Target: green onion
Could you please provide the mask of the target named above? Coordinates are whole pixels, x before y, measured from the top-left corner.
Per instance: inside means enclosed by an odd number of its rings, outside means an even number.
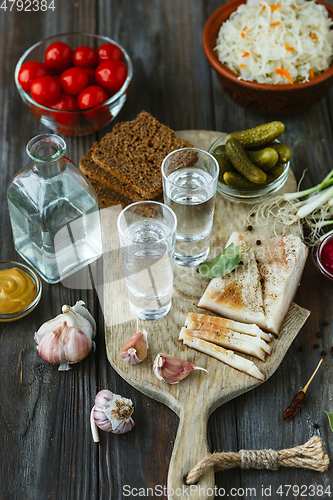
[[[245,222],[249,224],[265,225],[277,224],[281,224],[284,228],[297,224],[300,226],[301,221],[308,227],[309,233],[306,238],[309,245],[317,245],[320,240],[320,230],[325,226],[333,224],[333,212],[332,208],[333,204],[333,168],[320,183],[313,187],[302,191],[287,193],[262,203],[254,207],[250,212]]]
[[[322,182],[314,187],[298,192],[287,193],[283,195],[283,198],[288,201],[296,199],[309,195],[318,191],[333,184],[333,179],[327,179],[325,178]]]
[[[297,211],[297,216],[301,219],[305,217],[311,213],[319,207],[323,205],[327,202],[333,198],[333,186],[328,189],[326,189],[321,195],[312,200],[311,199]]]

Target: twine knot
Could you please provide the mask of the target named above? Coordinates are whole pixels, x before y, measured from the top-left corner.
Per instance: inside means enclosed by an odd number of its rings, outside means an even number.
[[[247,469],[251,468],[276,470],[280,467],[294,467],[305,468],[321,472],[324,472],[329,467],[329,456],[323,452],[322,440],[318,436],[314,436],[304,444],[288,449],[277,451],[271,449],[257,450],[241,450],[237,453],[229,452],[214,453],[204,458],[191,470],[186,479],[186,484],[190,485],[196,484],[207,467],[213,467],[215,471],[236,467]]]
[[[240,467],[246,469],[265,469],[276,470],[279,468],[278,461],[278,452],[269,448],[268,450],[239,450],[241,461]]]

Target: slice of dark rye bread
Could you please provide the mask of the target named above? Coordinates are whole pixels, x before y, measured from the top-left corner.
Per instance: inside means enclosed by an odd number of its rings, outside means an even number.
[[[79,165],[80,170],[91,180],[98,182],[114,191],[119,193],[132,200],[132,202],[139,201],[143,198],[139,195],[132,189],[129,186],[113,176],[107,171],[94,162],[92,158],[92,148],[81,158]],[[98,143],[96,142],[93,147]]]
[[[98,198],[98,203],[100,208],[105,208],[121,204],[122,208],[123,208],[132,203],[132,200],[121,194],[112,190],[99,182],[89,177],[90,184],[91,183],[95,190]]]
[[[145,200],[135,192],[127,188],[127,186],[123,183],[114,178],[108,183],[109,178],[113,177],[101,168],[102,173],[100,178],[97,174],[97,172],[94,168],[96,164],[91,160],[89,162],[89,155],[90,151],[89,150],[81,160],[79,166],[81,171],[88,179],[93,186],[98,197],[99,207],[104,208],[120,204],[124,207],[132,203]],[[155,201],[163,202],[163,193],[161,193],[152,200]],[[121,190],[121,185],[126,187],[126,192],[122,193]],[[119,182],[116,189],[110,187],[110,185],[115,186],[114,182]]]
[[[105,208],[113,206],[120,204],[124,208],[129,205],[133,203],[133,201],[127,197],[109,188],[97,181],[91,178],[87,178],[94,188],[98,198],[98,204],[100,208]],[[158,201],[163,203],[163,195],[160,194],[159,196],[155,197],[153,201]],[[137,201],[148,201],[141,199]]]
[[[133,121],[122,122],[115,125],[112,131],[104,136],[101,141],[92,147],[92,160],[112,175],[130,187],[146,199],[151,199],[162,193],[162,186],[161,165],[163,160],[171,151],[186,147],[194,147],[187,141],[176,137],[175,132],[143,110]]]

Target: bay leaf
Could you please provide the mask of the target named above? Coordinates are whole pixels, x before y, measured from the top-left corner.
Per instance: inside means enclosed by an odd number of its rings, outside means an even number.
[[[222,277],[226,275],[235,269],[240,262],[243,254],[241,249],[232,242],[223,252],[213,259],[199,264],[199,272],[204,276],[208,278]]]
[[[325,411],[325,412],[327,415],[329,422],[331,430],[333,431],[333,413]]]

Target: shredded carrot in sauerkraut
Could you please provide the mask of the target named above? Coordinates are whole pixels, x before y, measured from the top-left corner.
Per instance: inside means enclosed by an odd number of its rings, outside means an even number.
[[[291,47],[288,43],[285,45],[285,49],[288,51],[293,51],[294,49],[294,47]]]
[[[278,68],[274,71],[279,75],[284,75],[282,76],[286,77],[290,84],[293,84],[293,82],[289,73],[288,72],[288,71],[283,68]]]
[[[239,75],[240,79],[270,84],[286,84],[286,74],[276,70],[285,70],[289,76],[291,83],[310,81],[310,69],[317,75],[329,68],[333,58],[333,30],[330,29],[333,24],[325,7],[310,0],[284,0],[282,4],[274,0],[247,0],[247,4],[241,4],[228,20],[222,24],[218,34],[216,50],[220,61],[232,71]],[[241,57],[248,56],[246,65],[241,66]]]

